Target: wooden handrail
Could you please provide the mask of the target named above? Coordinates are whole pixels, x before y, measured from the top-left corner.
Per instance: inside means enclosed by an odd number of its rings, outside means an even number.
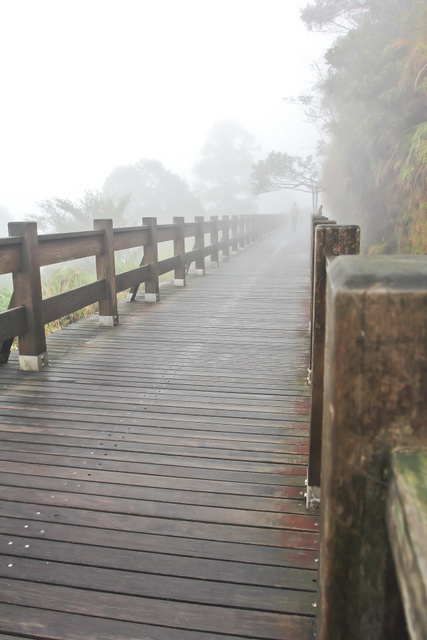
[[[42,312],[43,324],[47,324],[59,318],[72,313],[76,310],[95,303],[106,298],[106,280],[97,280],[95,282],[80,286],[63,293],[51,296],[42,301]]]
[[[0,239],[0,275],[16,272],[21,270],[21,255],[22,237],[11,237],[9,238],[4,238]]]
[[[29,370],[38,370],[48,363],[45,340],[44,325],[95,302],[99,303],[99,319],[101,325],[112,326],[118,322],[116,293],[130,288],[132,292],[128,299],[134,299],[139,285],[145,282],[146,300],[157,300],[159,296],[158,276],[175,270],[175,285],[180,286],[185,284],[185,270],[192,262],[196,261],[196,273],[203,274],[205,257],[210,256],[213,263],[219,264],[219,253],[228,258],[230,248],[238,243],[242,249],[253,235],[254,224],[267,233],[284,222],[284,215],[240,216],[237,233],[237,217],[232,220],[225,216],[220,220],[213,216],[209,222],[202,217],[195,218],[194,222],[187,222],[182,218],[177,218],[170,224],[158,225],[155,218],[144,219],[142,226],[114,229],[110,220],[95,221],[95,229],[91,231],[38,235],[36,223],[10,223],[9,230],[11,237],[0,239],[0,274],[12,273],[14,281],[13,306],[7,311],[0,313],[0,342],[4,343],[0,351],[0,365],[7,362],[12,338],[19,336],[20,367]],[[41,291],[40,267],[92,256],[96,257],[97,281],[43,300]],[[140,267],[119,274],[115,273],[114,252],[138,247],[143,249],[144,257]],[[174,242],[174,257],[158,261],[158,244],[169,241]],[[195,238],[194,250],[185,252],[185,238]],[[205,247],[205,234],[210,234],[211,244]],[[223,233],[220,241],[218,235],[218,228]]]
[[[149,279],[150,265],[143,265],[139,267],[116,275],[116,291],[119,292],[124,291],[128,289],[133,289],[138,286],[142,283]]]
[[[56,264],[76,259],[102,254],[103,230],[94,230],[85,232],[65,234],[59,234],[39,235],[38,239],[39,261],[40,267]]]
[[[148,228],[141,226],[142,227],[119,228],[113,230],[113,241],[114,251],[123,250],[145,246],[149,241],[149,232]]]
[[[22,333],[26,331],[26,320],[25,307],[21,306],[9,309],[3,312],[1,318],[2,322],[0,328],[0,342],[9,341],[12,334],[18,333]],[[3,357],[7,360],[6,352]],[[10,350],[10,345],[9,346],[9,352]]]

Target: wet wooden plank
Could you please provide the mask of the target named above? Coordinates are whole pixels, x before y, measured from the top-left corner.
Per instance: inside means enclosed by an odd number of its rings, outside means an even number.
[[[94,448],[86,451],[86,456],[92,459],[104,460],[106,456],[111,460],[123,461],[129,464],[154,463],[159,465],[178,466],[207,469],[230,469],[237,472],[270,473],[277,474],[304,475],[304,459],[299,460],[295,455],[284,455],[269,463],[266,456],[257,460],[249,453],[246,458],[237,459],[231,454],[227,456],[224,452],[216,457],[185,455],[181,455],[176,451],[165,453],[149,453],[135,451],[122,445],[120,448],[118,444],[108,452],[101,448],[99,449]],[[11,442],[4,440],[2,444],[3,452],[13,451],[30,453],[35,455],[40,454],[45,454],[79,457],[85,454],[85,451],[77,446],[71,447],[56,445],[47,445],[21,442]]]
[[[208,479],[163,474],[157,475],[145,473],[131,473],[125,469],[117,469],[113,466],[100,469],[96,463],[85,467],[86,476],[84,480],[74,474],[75,466],[47,464],[42,460],[37,459],[37,464],[24,462],[25,456],[17,456],[12,460],[0,460],[0,469],[4,483],[8,480],[7,474],[13,474],[11,481],[19,482],[18,475],[23,477],[27,476],[31,479],[47,479],[52,482],[61,482],[72,492],[79,483],[85,491],[91,492],[89,484],[95,484],[98,491],[106,491],[103,485],[109,485],[108,492],[126,492],[122,485],[130,492],[137,490],[141,487],[150,490],[175,490],[175,499],[179,498],[179,492],[188,500],[197,501],[206,494],[214,494],[214,500],[227,502],[235,500],[237,494],[242,500],[239,505],[244,506],[245,496],[251,496],[257,499],[256,503],[252,501],[251,506],[260,509],[264,508],[268,510],[269,504],[274,501],[274,505],[279,509],[282,499],[302,500],[303,494],[302,490],[303,482],[300,478],[291,476],[286,478],[286,484],[267,484],[246,482],[228,481],[214,478]],[[197,480],[197,490],[195,490],[195,480]],[[78,468],[82,469],[81,463]]]
[[[284,494],[277,498],[271,498],[240,494],[239,489],[234,488],[235,493],[231,494],[218,492],[216,484],[211,487],[209,492],[195,491],[193,480],[187,483],[187,487],[183,490],[176,489],[175,478],[171,479],[168,486],[164,488],[150,487],[138,485],[131,486],[122,480],[117,484],[111,482],[117,479],[117,474],[107,479],[103,473],[98,471],[97,475],[98,481],[93,480],[95,473],[91,473],[89,479],[77,481],[71,478],[65,481],[56,477],[44,477],[45,468],[41,466],[41,471],[33,465],[31,470],[26,474],[22,474],[22,464],[17,471],[16,466],[10,464],[9,469],[14,472],[2,474],[2,485],[10,487],[20,487],[46,490],[57,493],[58,489],[64,493],[75,493],[79,494],[119,498],[188,505],[197,505],[242,510],[254,512],[259,511],[305,514],[305,505],[300,491],[296,487],[297,499],[287,498]],[[236,506],[236,495],[240,496]]]
[[[124,518],[131,517],[141,519],[141,527],[144,520],[150,518],[152,522],[157,521],[160,528],[162,519],[168,519],[168,525],[183,526],[186,530],[188,521],[194,523],[195,529],[213,523],[213,526],[235,525],[239,528],[244,527],[271,530],[286,529],[313,532],[317,531],[315,522],[300,508],[300,513],[275,513],[263,511],[254,512],[249,510],[213,507],[146,500],[138,500],[119,497],[97,495],[96,500],[88,501],[88,496],[81,494],[74,494],[63,491],[55,491],[52,498],[52,491],[32,488],[10,487],[5,484],[2,489],[2,502],[15,502],[39,505],[51,505],[53,501],[58,508],[85,509],[91,503],[92,511],[119,514]]]
[[[35,606],[52,610],[78,614],[142,624],[155,625],[161,621],[165,628],[223,634],[234,634],[239,636],[272,640],[294,640],[301,632],[307,635],[312,627],[309,617],[245,609],[243,616],[241,610],[233,607],[212,606],[185,602],[117,594],[112,591],[90,591],[90,598],[87,589],[37,583],[10,579],[0,579],[0,593],[7,594],[7,604],[14,604],[24,606]],[[108,588],[113,585],[104,585]]]
[[[242,427],[231,434],[228,428],[220,423],[212,425],[209,430],[205,424],[201,426],[186,423],[164,422],[151,423],[149,427],[145,425],[141,434],[141,423],[136,421],[130,426],[123,426],[121,430],[109,430],[104,426],[97,424],[95,430],[93,425],[87,424],[82,421],[73,421],[59,420],[51,421],[43,419],[17,417],[8,419],[4,415],[0,422],[0,432],[16,432],[34,434],[51,434],[53,430],[58,435],[69,435],[70,431],[75,437],[120,439],[124,433],[140,442],[150,442],[157,443],[163,439],[171,444],[187,438],[189,444],[196,442],[215,442],[216,446],[227,448],[240,448],[255,446],[272,446],[285,443],[292,445],[305,445],[307,434],[306,428],[299,430],[293,426],[283,426],[279,435],[263,429],[262,432]]]
[[[45,535],[37,539],[28,534],[23,536],[22,525],[13,527],[8,522],[7,530],[0,537],[0,547],[3,554],[15,558],[20,558],[20,568],[28,566],[22,560],[26,557],[46,562],[63,562],[68,564],[136,572],[142,574],[141,578],[147,580],[148,575],[172,576],[197,580],[204,580],[282,589],[316,591],[316,572],[312,552],[288,553],[287,562],[294,563],[299,560],[302,567],[268,565],[259,565],[241,560],[221,559],[192,556],[175,553],[158,553],[154,551],[119,549],[108,546],[102,555],[97,553],[96,540],[90,537],[92,544],[59,540],[54,537],[48,540]],[[44,568],[39,566],[41,576]]]
[[[76,475],[87,474],[90,469],[102,468],[121,472],[131,472],[135,474],[150,474],[168,477],[191,478],[195,480],[220,480],[232,483],[239,482],[248,482],[256,485],[293,486],[304,486],[305,471],[303,466],[295,467],[289,467],[285,465],[278,466],[275,473],[270,472],[264,473],[258,471],[255,477],[251,471],[240,470],[235,468],[214,467],[190,466],[171,464],[172,459],[162,464],[150,461],[146,463],[128,461],[124,455],[120,457],[117,453],[115,459],[106,460],[92,456],[88,458],[66,455],[62,456],[53,454],[49,455],[38,453],[37,460],[41,463],[49,465],[60,465],[71,468]],[[0,451],[0,460],[20,462],[35,462],[34,452]]]
[[[260,567],[271,566],[316,569],[317,547],[315,534],[301,534],[293,539],[288,532],[283,536],[270,541],[276,545],[268,544],[269,540],[265,538],[260,550],[249,542],[225,541],[212,538],[176,537],[163,530],[159,535],[147,532],[123,530],[108,527],[114,527],[115,523],[108,519],[105,528],[100,527],[96,520],[87,517],[73,521],[58,523],[58,513],[43,511],[42,521],[31,505],[17,505],[15,513],[10,509],[3,509],[4,517],[0,516],[3,533],[21,536],[28,534],[32,540],[48,540],[81,544],[82,540],[86,543],[98,548],[100,558],[111,549],[125,550],[161,554],[172,554],[177,557],[203,558],[248,564]]]
[[[50,560],[52,554],[46,554],[49,560],[13,555],[5,555],[5,564],[0,565],[0,578],[30,581],[35,583],[80,588],[83,584],[85,589],[96,591],[105,591],[108,584],[108,593],[129,595],[160,600],[239,608],[248,608],[278,613],[291,613],[301,615],[311,615],[316,583],[310,571],[305,581],[297,578],[302,571],[294,570],[282,571],[286,586],[272,587],[265,584],[244,584],[230,578],[231,574],[231,567],[222,574],[215,571],[209,578],[209,568],[201,578],[154,573],[149,565],[148,571],[140,568],[135,572],[135,564],[139,564],[138,557],[134,555],[134,566],[124,567],[122,561],[111,568],[92,566],[89,559],[75,557],[74,563],[68,561],[67,555],[61,560]],[[264,567],[263,574],[269,575]],[[55,550],[55,544],[49,544]]]
[[[288,444],[286,453],[283,453],[279,447],[268,446],[264,447],[250,446],[242,446],[238,449],[228,446],[218,447],[217,443],[202,441],[201,443],[176,441],[170,444],[162,441],[156,443],[140,442],[127,433],[121,436],[120,448],[122,452],[128,451],[134,454],[141,453],[157,454],[179,456],[189,456],[216,459],[223,459],[239,461],[249,461],[279,463],[303,464],[307,449],[306,445],[294,444]],[[71,436],[39,435],[33,435],[26,433],[3,432],[2,437],[6,448],[21,448],[22,444],[41,448],[47,451],[52,447],[58,452],[63,451],[66,447],[70,447],[70,452],[76,449],[91,455],[99,454],[110,455],[118,445],[110,439],[86,438],[81,435],[77,439]]]
[[[171,629],[163,626],[132,623],[122,620],[115,620],[104,617],[93,617],[59,611],[51,611],[47,609],[7,604],[0,604],[0,613],[3,627],[13,632],[17,629],[26,635],[22,637],[34,639],[47,638],[63,638],[65,629],[67,636],[77,640],[137,640],[143,639],[158,640],[235,640],[236,636],[227,636],[202,632],[203,634],[189,630]]]

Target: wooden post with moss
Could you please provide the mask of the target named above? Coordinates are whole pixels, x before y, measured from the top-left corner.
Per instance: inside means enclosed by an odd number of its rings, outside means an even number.
[[[411,639],[427,638],[427,438],[419,448],[409,447],[397,450],[392,455],[386,514],[387,528],[407,625]]]
[[[10,236],[21,236],[22,240],[21,249],[21,270],[13,273],[13,292],[15,306],[24,306],[26,315],[26,332],[18,336],[19,344],[19,362],[21,370],[32,371],[39,371],[48,364],[48,358],[43,318],[43,311],[38,242],[37,224],[33,222],[10,222],[8,226]]]
[[[386,526],[386,499],[390,476],[390,453],[400,446],[421,446],[427,438],[427,332],[427,256],[342,256],[334,259],[328,268],[325,366],[325,382],[320,519],[321,527],[318,614],[318,639],[323,640],[400,639],[406,637],[405,624]]]
[[[103,252],[96,255],[96,262],[97,280],[105,280],[106,292],[105,298],[99,301],[99,326],[113,326],[117,325],[119,320],[118,316],[116,286],[115,273],[115,261],[113,243],[113,221],[110,219],[94,219],[94,229],[98,230],[101,229],[104,231],[103,244]]]

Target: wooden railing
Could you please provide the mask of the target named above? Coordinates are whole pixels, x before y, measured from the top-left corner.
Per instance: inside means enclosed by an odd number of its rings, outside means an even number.
[[[309,509],[320,505],[320,539],[318,613],[318,639],[323,640],[398,640],[409,637],[420,640],[427,637],[427,256],[379,256],[337,255],[357,252],[359,231],[354,227],[339,227],[324,220],[316,221],[314,235],[311,380],[312,402],[309,469],[307,495]]]
[[[156,301],[159,297],[159,276],[174,271],[175,285],[184,286],[188,266],[195,261],[197,274],[204,274],[206,256],[213,262],[219,263],[219,253],[227,260],[231,251],[237,251],[283,223],[283,215],[264,215],[211,217],[209,221],[197,216],[193,222],[187,222],[181,217],[174,218],[172,224],[158,225],[155,218],[144,218],[142,226],[115,229],[111,220],[94,220],[94,230],[74,233],[38,235],[36,222],[18,222],[9,224],[9,238],[0,239],[0,274],[13,273],[13,296],[8,310],[0,313],[1,364],[7,362],[12,339],[18,335],[21,369],[38,371],[48,363],[44,325],[94,303],[99,303],[99,322],[101,326],[114,326],[118,322],[117,293],[128,289],[132,292],[129,299],[134,299],[139,285],[145,282],[145,297],[147,301]],[[56,264],[95,255],[97,278],[94,282],[48,298],[42,299],[40,268],[44,266]],[[139,267],[119,274],[115,273],[115,251],[143,247],[143,259]],[[168,241],[173,242],[175,255],[163,260],[158,260],[158,244]],[[194,249],[185,251],[186,238],[194,238]],[[211,242],[205,245],[206,234]]]

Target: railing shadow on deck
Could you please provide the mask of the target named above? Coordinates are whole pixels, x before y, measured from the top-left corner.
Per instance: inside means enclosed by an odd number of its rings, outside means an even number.
[[[45,325],[57,319],[95,303],[99,304],[99,325],[112,327],[118,323],[117,293],[130,289],[128,301],[134,300],[140,284],[145,283],[145,298],[148,303],[159,300],[159,276],[174,271],[175,286],[184,286],[188,266],[195,261],[196,274],[203,275],[205,271],[205,258],[210,256],[211,262],[218,263],[220,251],[224,259],[228,259],[230,252],[236,252],[284,223],[286,217],[281,214],[212,217],[206,222],[203,216],[196,217],[194,222],[185,222],[184,217],[175,217],[172,224],[158,225],[156,218],[143,218],[141,227],[113,228],[113,221],[106,219],[94,220],[94,230],[73,233],[38,235],[36,222],[9,222],[9,238],[0,239],[0,275],[11,273],[13,278],[13,293],[8,310],[0,313],[0,364],[7,363],[13,339],[19,337],[19,359],[21,370],[38,371],[49,363],[46,348]],[[95,256],[97,279],[92,283],[43,299],[40,272],[41,267],[83,258]],[[115,270],[115,252],[135,248],[143,248],[143,258],[139,267],[119,274]],[[158,245],[168,241],[174,244],[174,256],[159,261]],[[193,251],[186,251],[185,242],[187,238],[195,238]],[[204,245],[207,234],[211,244]]]
[[[312,345],[309,375],[311,387],[310,451],[307,484],[307,508],[320,511],[320,539],[318,617],[318,639],[323,640],[421,640],[427,638],[427,331],[427,256],[376,256],[342,255],[359,253],[359,227],[339,226],[325,218],[314,217],[312,251]]]

